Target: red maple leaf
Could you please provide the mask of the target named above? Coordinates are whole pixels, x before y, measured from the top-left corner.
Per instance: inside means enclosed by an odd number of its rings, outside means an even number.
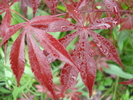
[[[45,1],[47,5],[50,9],[52,12],[52,14],[56,14],[57,4],[58,4],[58,0],[45,0]]]
[[[9,0],[3,0],[1,1],[0,2],[0,12],[1,10],[0,14],[1,14],[5,12],[6,13],[1,23],[0,28],[0,36],[3,37],[5,36],[10,26],[11,20],[11,15],[12,17],[10,10],[11,12],[10,7],[16,2],[18,1],[16,0],[12,0],[12,3],[11,4],[7,4],[9,3]]]
[[[11,22],[11,18],[12,16],[10,11],[11,11],[10,7],[16,2],[18,1],[16,0],[12,0],[12,1],[9,5],[9,0],[4,0],[0,1],[0,12],[1,10],[0,15],[5,12],[5,15],[2,21],[1,20],[0,31],[0,37],[2,37],[3,38],[7,33],[10,27]],[[4,52],[6,56],[6,48],[8,41],[5,41],[4,44]]]
[[[133,78],[126,81],[122,82],[119,82],[119,84],[124,84],[129,85],[133,85]]]
[[[4,36],[1,44],[0,45],[2,45],[14,34],[20,29],[22,29],[22,31],[18,37],[13,44],[11,50],[10,57],[11,63],[11,67],[13,72],[16,77],[18,86],[20,85],[20,80],[24,71],[25,60],[24,53],[25,38],[27,43],[29,56],[30,64],[33,72],[38,81],[50,91],[54,98],[56,98],[55,91],[54,93],[54,88],[52,79],[52,75],[48,59],[47,58],[44,54],[43,52],[37,44],[37,40],[43,48],[51,55],[56,58],[69,64],[77,69],[78,69],[77,65],[74,63],[71,57],[65,49],[60,42],[51,35],[46,32],[47,30],[50,31],[65,31],[70,30],[75,28],[73,24],[70,22],[62,18],[59,18],[51,16],[38,16],[40,17],[35,17],[35,18],[27,22],[22,23],[11,26],[7,32],[7,35]],[[56,28],[52,28],[58,23],[60,23]],[[69,27],[67,28],[63,29],[65,28],[64,27]],[[65,22],[65,26],[64,25]]]
[[[132,24],[133,20],[133,16],[132,16],[128,14],[124,14],[124,16],[126,16],[124,19],[124,21],[121,26],[120,30],[127,29],[131,30],[133,27],[133,22]]]
[[[25,16],[27,17],[27,7],[30,6],[32,8],[33,12],[33,16],[35,16],[37,10],[39,5],[40,5],[41,0],[19,0],[21,5],[22,10]]]
[[[92,93],[92,88],[94,84],[96,73],[96,64],[94,60],[93,55],[90,49],[90,45],[88,42],[88,35],[92,37],[95,43],[100,50],[108,59],[112,60],[117,63],[123,67],[123,65],[119,58],[118,53],[114,46],[113,45],[110,41],[99,34],[98,34],[91,30],[98,29],[107,29],[115,26],[119,23],[116,18],[106,17],[108,18],[103,18],[96,20],[91,24],[87,27],[83,26],[83,20],[82,16],[79,11],[75,7],[71,6],[63,1],[62,1],[65,5],[71,17],[72,17],[76,20],[78,24],[77,29],[76,27],[77,32],[70,34],[66,36],[59,40],[65,47],[71,42],[74,38],[79,36],[78,43],[77,43],[75,48],[71,55],[75,62],[80,66],[79,69],[80,69],[79,72],[81,76],[83,81],[87,88],[88,88],[90,97],[91,97]],[[67,90],[69,88],[73,85],[72,83],[76,80],[77,74],[78,72],[75,73],[73,68],[69,66],[65,65],[63,69],[62,68],[61,83],[63,85],[62,90],[63,91]],[[115,9],[117,11],[112,11],[118,16],[117,5],[116,8],[110,8],[111,10]],[[110,6],[112,6],[111,4]],[[108,5],[108,2],[107,3]]]

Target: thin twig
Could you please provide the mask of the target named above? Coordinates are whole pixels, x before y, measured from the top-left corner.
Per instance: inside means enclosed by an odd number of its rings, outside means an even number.
[[[29,20],[20,14],[14,10],[10,9],[10,11],[12,11],[24,19],[28,22]]]
[[[56,17],[68,14],[69,13],[64,13],[60,14],[52,15]]]
[[[110,10],[87,10],[85,11],[80,11],[83,12],[113,12]],[[133,11],[125,10],[120,10],[117,12],[123,12],[132,13]]]
[[[87,10],[85,11],[79,11],[83,13],[90,12],[113,12],[110,10]],[[119,10],[118,12],[133,13],[133,11],[125,10]],[[64,13],[60,14],[52,15],[56,17],[68,14],[69,13]]]

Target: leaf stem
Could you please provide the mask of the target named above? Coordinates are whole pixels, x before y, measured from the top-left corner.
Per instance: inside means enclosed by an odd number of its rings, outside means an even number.
[[[87,10],[85,11],[80,11],[83,12],[113,12],[110,10]],[[133,13],[133,11],[125,10],[120,10],[117,12],[122,12]]]
[[[118,85],[119,77],[117,75],[115,86],[114,94],[113,95],[113,99],[111,100],[116,100],[116,93]]]
[[[20,14],[14,10],[10,9],[10,11],[12,11],[24,19],[28,22],[29,20]]]
[[[102,99],[108,94],[112,91],[112,87],[111,89],[107,89],[109,90],[101,96],[100,99]]]
[[[81,13],[92,12],[113,12],[110,10],[88,10],[84,11],[80,11]],[[125,10],[119,10],[118,12],[133,13],[133,11]],[[64,13],[60,14],[52,15],[56,17],[68,14],[69,13]]]
[[[64,13],[60,14],[52,15],[56,17],[68,14],[69,13]]]

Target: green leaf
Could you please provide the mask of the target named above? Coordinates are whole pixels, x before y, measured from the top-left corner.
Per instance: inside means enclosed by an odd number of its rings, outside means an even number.
[[[111,78],[109,78],[105,80],[104,83],[105,86],[111,86],[111,85],[113,81]]]
[[[31,69],[28,65],[26,66],[25,67],[25,71],[24,71],[26,75],[27,73],[28,77],[34,77],[34,75],[31,70]]]
[[[129,100],[129,96],[130,94],[128,90],[126,90],[126,93],[122,95],[123,100]]]
[[[120,50],[121,52],[123,48],[123,46],[124,40],[128,38],[130,33],[130,31],[128,30],[122,30],[119,35],[118,38],[118,46]]]
[[[12,23],[10,24],[14,25],[20,23],[25,22],[25,20],[13,12],[12,11],[12,15],[13,19],[12,17]]]
[[[133,28],[130,32],[129,36],[130,42],[130,43],[132,47],[133,48],[132,44],[133,46]]]
[[[127,10],[128,9],[128,5],[127,7],[126,5],[122,3],[121,5],[124,10]]]
[[[64,6],[60,5],[58,5],[57,8],[62,11],[65,11],[66,9]]]
[[[3,94],[10,93],[11,93],[11,91],[3,87],[0,87],[0,94],[5,93]]]
[[[118,66],[113,64],[109,64],[110,69],[106,68],[103,69],[106,73],[111,74],[117,75],[118,76],[122,78],[129,79],[133,78],[133,75],[125,72]]]
[[[24,93],[24,89],[26,89],[31,82],[31,79],[28,79],[27,83],[25,83],[25,85],[19,87],[13,86],[14,89],[12,93],[14,100],[16,100],[18,96],[20,93]]]
[[[53,38],[59,39],[60,33],[61,32],[48,32],[53,36],[55,37]]]

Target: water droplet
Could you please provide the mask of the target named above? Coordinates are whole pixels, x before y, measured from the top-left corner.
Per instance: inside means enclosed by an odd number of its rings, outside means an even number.
[[[100,20],[97,20],[96,23],[100,23]]]
[[[78,11],[76,10],[73,11],[76,13],[78,13]]]
[[[67,26],[63,26],[61,27],[62,31],[66,31],[68,27]]]
[[[53,54],[53,56],[58,58],[59,57],[58,54]]]
[[[114,10],[113,8],[114,12],[115,13],[117,14],[118,13],[117,6],[114,6]]]
[[[108,7],[110,7],[109,3],[107,6]]]

